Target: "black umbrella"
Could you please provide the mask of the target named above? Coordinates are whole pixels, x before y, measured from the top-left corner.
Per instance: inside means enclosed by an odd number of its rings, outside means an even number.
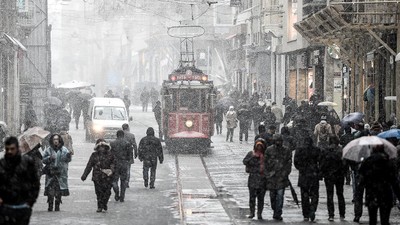
[[[294,201],[297,205],[298,206],[299,206],[299,202],[296,191],[295,190],[291,182],[290,181],[289,179],[289,184],[291,193]]]

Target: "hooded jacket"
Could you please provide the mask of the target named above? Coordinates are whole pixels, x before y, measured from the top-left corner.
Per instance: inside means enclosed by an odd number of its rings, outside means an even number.
[[[54,146],[53,138],[58,134],[55,134],[50,137],[49,145],[46,149],[43,156],[43,163],[49,166],[50,174],[46,174],[46,189],[49,185],[54,179],[58,180],[60,186],[60,190],[64,192],[64,193],[68,193],[68,164],[71,160],[71,154],[68,149],[64,147],[64,143],[60,135],[58,135],[60,138],[60,143],[58,147]],[[45,194],[46,196],[46,191]]]
[[[81,178],[82,180],[86,180],[87,177],[92,170],[93,170],[92,175],[92,181],[97,181],[112,182],[112,176],[108,176],[101,170],[110,169],[114,174],[115,168],[115,160],[113,155],[110,150],[111,148],[109,144],[104,142],[101,142],[95,146],[95,152],[92,153]],[[100,146],[103,146],[107,149],[103,152],[99,152],[98,150]]]
[[[254,150],[249,152],[248,153],[243,160],[243,163],[246,167],[246,172],[249,173],[248,182],[248,186],[249,188],[260,189],[265,189],[265,182],[266,182],[264,174],[264,153],[266,145],[264,140],[262,139],[257,139],[254,146]],[[263,147],[262,152],[257,152],[256,150],[256,146],[260,143]]]
[[[154,130],[152,127],[148,128],[146,133],[147,135],[146,137],[142,138],[139,144],[138,155],[140,161],[157,161],[157,157],[159,159],[160,163],[162,163],[164,159],[163,155],[163,151],[162,147],[161,142],[159,139],[154,136]]]

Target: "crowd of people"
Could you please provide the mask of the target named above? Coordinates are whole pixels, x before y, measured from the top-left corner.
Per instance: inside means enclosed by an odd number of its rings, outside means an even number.
[[[69,135],[52,133],[48,141],[48,145],[41,146],[44,150],[40,157],[38,165],[36,156],[21,153],[19,140],[15,137],[9,137],[4,141],[5,149],[4,158],[0,159],[0,224],[13,225],[20,225],[29,224],[32,208],[39,194],[40,186],[40,176],[45,175],[45,184],[44,195],[47,196],[48,211],[60,211],[63,197],[71,195],[68,184],[68,168],[73,156],[72,139]],[[81,177],[81,181],[85,181],[91,172],[97,198],[97,212],[107,211],[112,188],[115,192],[115,201],[124,202],[126,188],[129,188],[130,167],[136,157],[143,163],[143,174],[144,186],[151,189],[155,188],[157,162],[163,163],[163,150],[160,139],[154,137],[154,129],[150,127],[146,132],[147,136],[141,139],[137,146],[134,134],[129,132],[129,124],[124,124],[121,130],[117,131],[115,140],[109,143],[103,139],[98,139]]]
[[[344,186],[352,180],[353,190],[354,217],[353,221],[359,223],[363,210],[363,203],[368,208],[368,212],[370,224],[377,224],[377,213],[379,208],[381,224],[389,224],[390,213],[392,208],[396,205],[396,199],[400,199],[399,188],[400,160],[390,159],[383,146],[379,144],[372,146],[371,155],[360,162],[349,160],[343,158],[343,148],[352,141],[365,136],[375,136],[386,130],[379,122],[375,121],[371,126],[362,121],[357,123],[335,124],[333,120],[329,120],[329,115],[323,114],[319,117],[320,121],[310,125],[310,120],[306,121],[299,109],[291,119],[295,121],[293,128],[286,127],[287,123],[280,124],[271,119],[266,128],[264,124],[259,125],[258,130],[259,134],[255,136],[254,148],[244,157],[243,162],[249,175],[248,181],[250,213],[249,218],[256,217],[256,200],[258,201],[257,214],[258,219],[263,219],[262,214],[264,203],[264,198],[266,191],[270,191],[271,208],[274,212],[273,219],[281,221],[285,189],[291,185],[289,178],[293,164],[299,173],[298,184],[300,188],[302,213],[305,221],[315,222],[319,199],[320,189],[320,181],[324,181],[326,189],[328,215],[327,218],[330,222],[335,220],[334,194],[336,189],[339,216],[341,220],[345,219],[346,209],[344,194]],[[388,138],[386,139],[400,150],[400,144],[397,138]],[[280,134],[277,132],[282,124]],[[392,125],[392,129],[398,128]]]

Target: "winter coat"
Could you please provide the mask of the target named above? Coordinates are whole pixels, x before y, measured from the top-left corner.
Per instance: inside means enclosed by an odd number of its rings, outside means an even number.
[[[340,138],[340,145],[344,147],[353,140],[354,140],[354,138],[353,134],[349,133],[347,133],[343,134]]]
[[[389,160],[385,153],[372,153],[371,156],[364,160],[361,164],[359,171],[360,180],[359,181],[359,187],[357,191],[358,197],[362,197],[364,187],[366,191],[365,202],[367,206],[374,206],[393,207],[393,191],[399,200],[400,194],[400,189],[395,166],[393,161]]]
[[[314,130],[314,134],[317,140],[318,146],[323,145],[327,145],[329,135],[332,134],[332,130],[330,124],[329,125],[326,121],[322,121],[316,125]]]
[[[229,111],[226,113],[226,117],[227,127],[229,129],[233,129],[237,127],[237,113],[234,111]]]
[[[274,114],[276,119],[275,122],[276,123],[281,123],[283,119],[283,114],[282,109],[275,105],[275,106],[272,107],[271,110],[273,114]]]
[[[224,110],[222,106],[217,106],[215,110],[215,122],[220,123],[222,123],[223,120]]]
[[[45,151],[43,157],[43,163],[50,168],[50,174],[46,174],[45,186],[48,187],[51,182],[55,179],[57,179],[60,186],[60,191],[68,191],[68,165],[71,160],[71,154],[67,148],[63,146],[57,150],[54,146],[50,145]]]
[[[329,145],[328,147],[322,150],[321,154],[320,163],[320,167],[321,173],[324,179],[327,180],[333,180],[342,179],[345,175],[346,171],[346,167],[345,163],[342,158],[342,147],[335,145]]]
[[[291,151],[294,151],[296,148],[296,144],[295,140],[291,135],[287,134],[286,135],[282,135],[283,141],[283,145]]]
[[[157,158],[159,159],[160,163],[162,163],[164,159],[162,146],[160,140],[154,136],[154,129],[152,128],[148,128],[146,137],[142,138],[139,144],[138,155],[140,161],[153,161],[157,162]]]
[[[242,108],[238,111],[238,115],[237,116],[240,124],[243,125],[249,125],[251,121],[251,113],[248,109],[244,108]]]
[[[73,143],[71,135],[66,131],[61,131],[60,134],[61,138],[63,139],[64,145],[71,153],[71,155],[74,155]]]
[[[303,146],[305,145],[304,140],[312,135],[310,131],[308,130],[306,126],[297,126],[293,128],[293,138],[297,146]],[[292,132],[291,133],[292,135]]]
[[[115,160],[113,155],[110,150],[107,150],[103,153],[100,152],[96,150],[96,151],[92,153],[87,164],[83,174],[82,176],[82,180],[86,180],[87,177],[92,170],[93,170],[92,175],[92,181],[96,182],[97,181],[110,182],[111,184],[113,177],[114,176],[107,176],[107,174],[103,172],[101,171],[105,169],[110,169],[114,174],[115,168]]]
[[[266,181],[265,176],[261,173],[260,168],[260,158],[255,156],[253,151],[248,152],[248,153],[243,160],[243,163],[246,167],[246,172],[249,173],[248,182],[248,187],[252,189],[265,189]]]
[[[156,105],[155,107],[154,105],[153,111],[155,118],[157,122],[157,123],[161,124],[161,122],[162,110],[161,105]]]
[[[260,106],[257,101],[252,109],[252,114],[253,120],[257,122],[261,122],[263,120],[263,116],[265,107],[264,106]],[[259,125],[258,123],[257,126]]]
[[[111,147],[111,152],[113,155],[116,161],[116,163],[124,163],[133,162],[133,146],[128,142],[124,139],[120,139],[118,138],[114,141],[113,141],[110,143]]]
[[[33,148],[33,149],[24,155],[28,156],[33,159],[38,175],[39,178],[42,174],[43,165],[42,161],[43,157],[42,154],[39,149],[40,147],[40,144]]]
[[[14,205],[18,205],[22,204],[27,203],[31,206],[35,203],[39,193],[40,187],[40,180],[34,162],[30,157],[26,156],[17,155],[12,161],[7,160],[4,158],[0,159],[0,197],[3,201],[3,204]]]
[[[138,154],[138,149],[135,137],[135,135],[127,131],[124,131],[124,140],[131,144],[132,148],[133,146],[134,153],[133,157],[135,157],[136,158]],[[133,161],[132,162],[133,164]]]
[[[276,119],[275,115],[274,114],[274,113],[267,111],[264,115],[263,119],[266,127],[270,126],[271,125],[275,125]]]
[[[320,149],[316,147],[312,146],[302,146],[297,148],[295,152],[294,161],[295,168],[299,170],[299,175],[298,186],[306,188],[310,186],[310,185],[314,185],[318,184],[320,176]]]
[[[272,145],[266,149],[265,154],[265,168],[266,186],[267,190],[278,190],[283,189],[289,186],[289,179],[288,177],[291,172],[292,164],[292,152],[287,148],[283,146],[279,147],[276,145]]]

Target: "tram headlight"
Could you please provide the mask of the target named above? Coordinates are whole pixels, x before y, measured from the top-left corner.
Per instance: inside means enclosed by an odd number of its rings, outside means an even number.
[[[188,119],[185,123],[185,125],[188,129],[189,128],[193,127],[193,121],[189,120]]]
[[[202,78],[202,81],[207,81],[208,79],[208,77],[206,76],[202,76],[201,80]]]

